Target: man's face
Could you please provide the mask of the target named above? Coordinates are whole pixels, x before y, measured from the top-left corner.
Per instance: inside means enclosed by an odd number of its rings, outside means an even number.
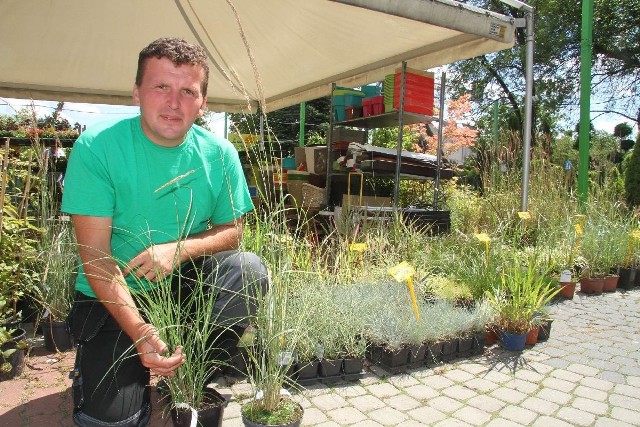
[[[197,118],[202,116],[206,103],[206,97],[202,95],[201,90],[204,74],[202,67],[187,64],[176,66],[167,58],[149,58],[146,63],[143,74],[141,86],[134,85],[133,96],[135,104],[140,106],[142,128],[147,137],[155,143],[162,146],[173,147],[182,143],[187,132]]]

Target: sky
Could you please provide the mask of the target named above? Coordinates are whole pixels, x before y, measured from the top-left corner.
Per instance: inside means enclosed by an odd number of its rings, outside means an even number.
[[[93,104],[65,102],[62,114],[64,118],[68,120],[72,126],[77,122],[84,126],[88,127],[100,121],[115,118],[124,118],[133,116],[139,114],[139,108],[132,106],[119,106],[100,104]],[[7,98],[0,98],[0,114],[5,114],[12,115],[22,108],[30,105],[31,100]],[[614,115],[603,116],[597,117],[594,121],[594,126],[596,130],[600,130],[612,133],[615,126],[620,123],[625,121],[620,116]],[[219,135],[224,135],[224,113],[215,113],[210,116],[209,125],[210,129],[215,133]],[[55,101],[43,101],[35,100],[34,103],[38,117],[42,117],[53,112],[57,104]]]
[[[139,107],[135,106],[120,106],[100,104],[89,104],[83,103],[65,102],[62,113],[62,116],[67,119],[72,126],[77,122],[84,126],[89,127],[98,122],[105,120],[130,117],[139,114]],[[5,114],[12,115],[23,107],[27,107],[31,104],[31,100],[7,98],[0,98],[0,114]],[[55,109],[57,102],[53,101],[49,101],[33,100],[37,117],[43,117],[52,113]],[[210,116],[209,126],[212,131],[219,135],[224,135],[224,113],[215,113]]]

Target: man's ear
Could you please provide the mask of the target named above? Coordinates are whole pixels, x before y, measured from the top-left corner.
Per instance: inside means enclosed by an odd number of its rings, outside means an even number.
[[[207,108],[207,99],[205,96],[200,107],[198,117],[202,117],[205,112],[206,112]]]
[[[139,90],[137,85],[134,85],[133,90],[133,99],[134,105],[139,106],[140,106],[140,103]]]

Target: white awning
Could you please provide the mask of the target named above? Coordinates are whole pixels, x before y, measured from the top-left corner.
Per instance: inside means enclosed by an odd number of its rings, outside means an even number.
[[[208,92],[209,108],[214,111],[241,112],[254,111],[262,98],[268,111],[329,95],[332,83],[353,87],[382,80],[405,60],[410,68],[427,69],[511,47],[514,42],[515,24],[512,18],[447,0],[115,0],[102,1],[71,0],[1,0],[0,12],[0,96],[4,97],[124,105],[132,105],[131,95],[139,50],[158,37],[177,36],[202,45],[208,52],[212,65]]]

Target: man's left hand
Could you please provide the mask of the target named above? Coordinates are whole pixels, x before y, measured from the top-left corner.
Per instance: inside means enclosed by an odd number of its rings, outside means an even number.
[[[139,278],[144,278],[149,281],[158,282],[170,275],[179,262],[177,250],[178,246],[176,242],[172,242],[150,246],[135,257],[131,259],[123,271],[123,275],[133,274]]]

